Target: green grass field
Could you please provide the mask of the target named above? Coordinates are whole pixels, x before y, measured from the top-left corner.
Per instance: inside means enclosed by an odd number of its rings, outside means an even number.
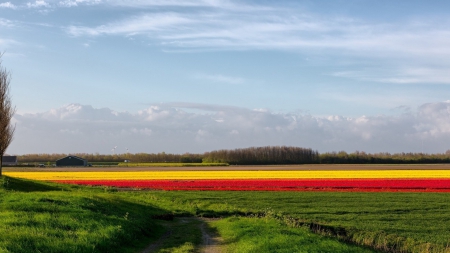
[[[450,237],[450,195],[445,193],[390,193],[372,192],[368,193],[346,192],[153,192],[148,194],[162,198],[169,198],[191,205],[197,205],[197,213],[207,215],[220,215],[247,214],[270,211],[281,217],[289,217],[301,223],[323,225],[324,228],[331,227],[331,232],[341,229],[345,230],[345,239],[363,245],[406,252],[444,252],[449,251]]]
[[[163,232],[163,228],[151,218],[152,214],[159,214],[165,211],[149,206],[129,201],[104,191],[110,189],[90,189],[33,182],[4,177],[0,179],[0,252],[135,252],[136,245],[144,247],[148,240],[158,238]]]
[[[371,252],[366,248],[353,248],[342,241],[348,241],[390,252],[448,252],[450,233],[450,194],[441,193],[379,193],[327,192],[187,192],[141,191],[119,192],[112,188],[71,186],[2,177],[0,181],[0,252],[138,252],[163,235],[169,226],[173,226],[175,236],[162,243],[158,252],[198,252],[200,240],[194,224],[175,225],[172,221],[161,221],[159,217],[177,217],[200,216],[229,218],[210,223],[212,227],[223,237],[227,252]],[[192,231],[187,237],[186,230]]]
[[[286,227],[286,225],[273,218],[252,218],[232,217],[213,222],[212,227],[219,231],[222,236],[227,247],[224,252],[234,253],[237,252],[250,252],[254,253],[265,252],[284,252],[286,253],[297,252],[338,253],[372,253],[376,251],[359,247],[352,245],[344,244],[335,239],[330,238],[311,233],[307,228],[303,227],[298,228]]]

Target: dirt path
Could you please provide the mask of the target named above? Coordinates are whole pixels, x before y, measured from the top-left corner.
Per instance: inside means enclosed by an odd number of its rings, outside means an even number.
[[[221,248],[221,244],[223,240],[219,235],[214,233],[207,229],[207,223],[213,220],[211,219],[203,218],[199,218],[202,222],[200,226],[200,227],[202,234],[202,245],[200,249],[200,253],[218,253],[222,252]]]
[[[223,240],[221,237],[209,229],[207,223],[217,219],[202,218],[192,217],[183,217],[176,222],[184,223],[190,220],[196,220],[200,221],[199,225],[198,225],[202,234],[202,244],[200,245],[199,252],[204,253],[221,253],[221,243]],[[168,231],[163,235],[156,241],[147,246],[141,253],[150,253],[154,252],[160,248],[163,243],[171,237],[173,233],[173,229],[171,226],[167,226]]]
[[[147,246],[142,252],[143,253],[150,253],[154,252],[159,248],[160,248],[164,241],[169,238],[172,234],[172,229],[169,227],[167,232],[161,236],[158,240]]]

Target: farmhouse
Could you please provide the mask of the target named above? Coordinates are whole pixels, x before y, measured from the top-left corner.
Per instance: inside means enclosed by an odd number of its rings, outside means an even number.
[[[17,165],[17,156],[2,156],[2,164],[1,164],[2,166],[7,165]]]
[[[62,158],[56,161],[56,166],[87,166],[88,164],[87,160],[84,159],[76,156],[70,155],[69,156]]]

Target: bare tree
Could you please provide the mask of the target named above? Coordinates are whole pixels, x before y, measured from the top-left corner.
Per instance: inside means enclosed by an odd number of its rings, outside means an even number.
[[[2,176],[2,158],[11,142],[12,141],[15,129],[15,126],[11,125],[11,120],[15,112],[15,107],[12,105],[10,93],[10,73],[6,69],[2,67],[2,63],[1,58],[3,54],[0,54],[0,176]]]

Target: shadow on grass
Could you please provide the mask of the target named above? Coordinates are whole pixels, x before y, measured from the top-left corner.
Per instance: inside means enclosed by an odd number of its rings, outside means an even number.
[[[170,221],[161,221],[161,224],[169,231],[155,243],[148,246],[142,253],[156,252],[161,253],[188,252],[207,252],[204,247],[209,247],[217,245],[220,245],[221,242],[217,240],[218,232],[215,228],[209,226],[208,222],[201,218],[193,217],[177,217]]]
[[[219,235],[217,227],[211,226],[207,220],[225,219],[229,222],[236,222],[243,218],[251,218],[263,224],[267,223],[268,220],[272,220],[281,225],[274,231],[267,231],[267,233],[274,232],[274,236],[280,234],[280,238],[285,237],[291,237],[293,241],[301,235],[308,238],[302,230],[309,229],[316,237],[317,243],[333,245],[334,248],[328,249],[327,247],[319,249],[319,252],[385,252],[374,247],[359,245],[351,240],[346,233],[347,231],[343,228],[299,220],[295,220],[295,225],[288,216],[283,216],[280,214],[274,214],[267,211],[255,212],[225,211],[224,210],[218,211],[206,209],[201,209],[196,211],[196,215],[207,221],[205,228],[213,235]],[[223,240],[215,243],[224,248],[242,242],[249,240],[245,232],[240,236],[236,236]],[[258,226],[243,223],[240,227],[233,228],[237,230],[247,229],[251,232],[255,233],[254,237],[260,236],[262,240],[266,240],[264,236],[259,235],[258,230]],[[260,249],[254,248],[254,252],[272,252],[270,248],[273,247],[277,248],[279,245],[267,243],[260,245]],[[311,247],[315,250],[313,246],[316,242],[306,245]],[[286,247],[291,247],[290,243],[286,242]],[[256,247],[254,244],[252,247]]]
[[[244,212],[233,210],[234,211],[222,210],[218,211],[205,209],[201,209],[203,210],[199,210],[196,212],[196,216],[200,217],[209,218],[222,218],[234,216],[246,216],[254,214],[249,212]]]
[[[5,176],[1,176],[3,177],[0,177],[0,189],[9,190],[7,191],[29,192],[37,192],[56,191],[60,191],[64,188],[42,182],[38,182],[22,179],[14,178]]]
[[[65,185],[27,180],[2,176],[0,180],[0,214],[7,223],[6,227],[0,227],[0,252],[3,248],[10,252],[137,252],[153,241],[157,240],[166,231],[154,217],[164,217],[172,215],[171,211],[154,205],[125,198],[112,192],[99,188],[80,187],[81,190],[72,188]],[[8,226],[8,232],[4,229]]]

